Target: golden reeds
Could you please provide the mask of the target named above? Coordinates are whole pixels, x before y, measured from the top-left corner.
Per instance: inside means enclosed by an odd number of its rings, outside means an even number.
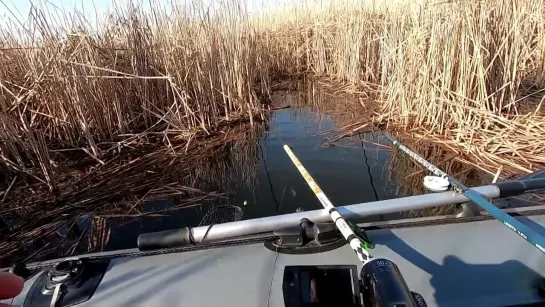
[[[114,11],[97,29],[89,27],[84,18],[60,20],[61,26],[53,26],[50,16],[39,10],[34,11],[29,21],[21,27],[4,29],[0,34],[0,122],[3,128],[0,145],[3,164],[48,183],[54,191],[56,173],[49,152],[56,149],[78,149],[102,164],[103,142],[121,142],[125,135],[146,132],[167,132],[178,136],[191,135],[197,130],[209,132],[222,120],[259,113],[271,90],[273,79],[312,74],[348,84],[348,90],[363,96],[377,98],[382,105],[381,118],[442,141],[455,142],[467,156],[483,156],[484,168],[493,171],[504,163],[510,172],[519,171],[525,172],[543,166],[544,144],[538,139],[543,130],[543,116],[540,110],[545,91],[545,8],[545,1],[406,1],[346,1],[294,2],[286,7],[251,14],[246,11],[243,1],[232,1],[210,12],[203,5],[175,6],[169,10],[156,6],[146,11],[134,5]],[[371,83],[381,87],[363,87]]]
[[[392,123],[391,128],[400,127],[420,137],[443,143],[488,172],[494,173],[503,165],[502,177],[545,167],[545,144],[541,137],[545,124],[541,107],[545,98],[544,82],[545,48],[545,1],[425,1],[406,3],[389,3],[385,1],[337,1],[325,6],[319,4],[294,11],[282,28],[276,25],[276,34],[267,33],[271,37],[282,37],[272,48],[283,62],[291,60],[290,66],[299,72],[325,76],[353,85],[349,90],[355,92],[369,82],[381,85],[376,97],[382,106],[374,120]],[[360,121],[362,127],[369,119],[365,118]]]
[[[485,1],[467,2],[463,1],[443,5],[437,10],[424,10],[414,14],[400,16],[390,28],[385,36],[385,44],[394,51],[383,59],[393,73],[382,78],[384,107],[385,112],[400,115],[394,121],[402,121],[405,127],[418,130],[417,137],[424,137],[450,145],[463,154],[479,159],[477,163],[490,172],[495,172],[502,164],[507,175],[517,172],[528,172],[545,166],[545,161],[542,157],[545,152],[545,144],[541,138],[545,123],[540,111],[540,102],[532,105],[525,96],[534,92],[543,100],[543,88],[544,38],[545,11],[543,1]]]
[[[64,20],[63,31],[53,32],[49,17],[36,10],[27,26],[18,34],[25,35],[31,30],[32,49],[27,42],[12,38],[17,34],[9,31],[0,33],[0,123],[2,127],[0,149],[3,162],[14,169],[28,173],[47,183],[54,191],[55,182],[48,152],[53,149],[65,148],[80,149],[101,164],[101,143],[123,141],[124,135],[145,132],[168,132],[174,136],[194,133],[198,130],[209,132],[217,127],[220,121],[233,119],[244,115],[251,120],[261,109],[259,98],[266,94],[265,82],[268,78],[268,66],[261,59],[264,50],[239,7],[235,5],[228,5],[213,17],[196,17],[203,15],[205,7],[197,7],[189,11],[177,7],[169,14],[158,9],[145,13],[135,6],[113,13],[108,22],[99,29],[88,29],[83,21]],[[40,165],[42,171],[40,176],[27,170],[29,161]]]
[[[152,184],[145,182],[135,188],[126,181],[131,177],[140,184],[143,169],[167,164],[181,151],[204,156],[204,150],[217,147],[207,143],[205,137],[241,119],[251,121],[263,118],[262,109],[278,80],[309,75],[344,84],[343,90],[354,95],[356,103],[341,99],[335,101],[360,111],[347,114],[342,124],[349,134],[368,128],[371,120],[391,123],[390,127],[403,129],[416,138],[434,141],[458,154],[455,160],[469,163],[494,175],[501,168],[500,178],[545,167],[545,115],[542,110],[545,91],[545,0],[527,1],[498,0],[466,1],[393,1],[345,0],[341,1],[304,1],[271,11],[249,14],[242,3],[230,1],[211,12],[201,4],[167,10],[154,5],[147,11],[133,5],[111,12],[108,19],[93,28],[81,17],[66,16],[54,20],[44,11],[34,9],[28,21],[0,28],[0,164],[30,181],[28,188],[38,196],[49,195],[45,202],[32,201],[29,206],[47,204],[52,211],[26,227],[37,227],[32,232],[10,240],[11,244],[20,239],[28,242],[67,223],[51,214],[67,214],[81,209],[80,199],[92,197],[90,204],[102,204],[135,189],[139,198],[155,193],[185,194],[184,189],[159,180]],[[13,199],[22,192],[15,187],[4,190],[3,199]],[[154,155],[144,146],[146,142],[162,145]],[[444,158],[442,152],[420,152],[433,161],[433,154]],[[126,178],[109,185],[104,178]],[[80,179],[80,187],[69,183]],[[306,87],[307,95],[315,90],[311,87]],[[252,157],[238,163],[252,163]],[[242,173],[243,178],[251,178],[251,174]],[[256,148],[249,146],[253,157]],[[44,186],[55,193],[44,192]]]
[[[22,255],[36,252],[32,259],[36,260],[55,252],[66,251],[64,241],[72,242],[68,252],[77,248],[79,252],[102,248],[108,239],[110,223],[115,219],[156,216],[184,208],[218,200],[225,197],[226,193],[208,192],[212,189],[228,191],[234,182],[246,184],[248,189],[252,189],[258,170],[258,145],[254,140],[255,134],[262,132],[263,128],[245,124],[227,127],[201,142],[179,142],[170,147],[162,146],[155,148],[158,144],[140,143],[130,144],[139,150],[124,151],[119,155],[114,155],[103,164],[83,172],[78,165],[64,166],[64,177],[59,177],[58,192],[53,196],[42,183],[19,185],[10,192],[5,202],[0,201],[0,250],[4,251],[0,259],[0,265],[5,261],[4,265]],[[58,234],[58,230],[77,228],[77,221],[83,217],[92,219],[95,223],[87,234],[80,233],[69,238],[64,235],[58,238],[61,242],[45,248],[42,238],[50,239]],[[171,205],[155,209],[143,205],[145,201],[161,200],[169,199]]]

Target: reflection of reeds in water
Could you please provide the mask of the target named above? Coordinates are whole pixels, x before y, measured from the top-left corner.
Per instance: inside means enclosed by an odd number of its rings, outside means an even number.
[[[103,251],[104,248],[109,241],[111,232],[111,228],[108,224],[108,219],[99,217],[95,217],[91,219],[91,226],[89,230],[88,240],[88,245],[87,252],[99,251]]]
[[[487,180],[475,169],[457,160],[458,155],[433,144],[429,143],[420,142],[416,144],[404,141],[407,146],[433,164],[469,187],[481,185]],[[430,174],[427,170],[415,162],[406,154],[395,148],[394,149],[388,161],[388,177],[391,182],[395,182],[397,186],[397,194],[400,196],[407,196],[418,195],[431,192],[426,190],[423,184],[423,177]],[[418,217],[425,216],[446,215],[455,213],[455,205],[443,206],[407,212],[401,214],[406,217]]]
[[[281,88],[271,93],[271,103],[274,108],[283,108],[292,107],[290,114],[290,121],[301,123],[301,127],[312,127],[312,131],[306,131],[311,135],[328,135],[332,136],[335,130],[349,127],[355,122],[361,119],[356,111],[362,106],[356,105],[358,100],[353,94],[350,94],[343,90],[339,86],[309,78],[303,78],[298,80],[284,81],[277,87]],[[331,122],[338,128],[331,129]],[[327,128],[323,128],[322,123],[326,123]]]
[[[67,255],[77,255],[92,252],[103,252],[110,239],[113,219],[111,219],[100,217],[89,217],[87,219],[90,225],[87,229],[81,229],[76,225],[73,226],[78,229],[74,232],[81,234],[77,238],[73,238],[73,240],[64,243],[70,247],[67,250],[61,251]]]
[[[257,174],[259,167],[260,150],[259,139],[265,128],[265,125],[258,125],[254,129],[250,129],[240,134],[233,140],[223,146],[214,153],[214,159],[192,170],[191,183],[187,183],[192,186],[211,189],[210,188],[226,192],[229,192],[233,182],[244,186],[242,187],[253,191],[257,178]]]
[[[20,252],[24,263],[44,258],[59,257],[77,255],[89,252],[101,252],[110,240],[111,230],[108,219],[97,217],[82,217],[75,221],[70,226],[64,226],[58,229],[52,234],[46,237],[37,238],[34,245],[27,248]],[[90,224],[88,228],[79,227],[80,225]],[[0,259],[0,265],[9,258]]]
[[[309,106],[313,108],[317,117],[316,121],[320,122],[323,118],[327,117],[331,119],[335,122],[336,128],[332,131],[325,131],[320,134],[329,134],[337,131],[337,136],[330,135],[330,137],[337,140],[343,137],[353,135],[370,130],[373,112],[377,109],[377,104],[369,96],[374,95],[375,89],[370,87],[368,93],[357,92],[348,86],[335,83],[331,81],[326,82],[318,79],[305,78],[305,79],[293,81],[290,83],[284,82],[282,87],[290,89],[273,92],[271,99],[273,105],[277,107],[292,106]]]
[[[79,219],[64,231],[64,236],[57,238],[59,245],[56,250],[50,251],[43,251],[33,256],[34,259],[38,259],[42,257],[49,257],[54,256],[58,257],[78,255],[91,252],[102,252],[110,240],[111,230],[111,219],[100,217],[83,217]],[[88,227],[80,227],[80,225],[88,225]]]
[[[92,219],[92,227],[80,238],[73,238],[68,241],[75,243],[74,251],[84,252],[83,242],[87,242],[88,251],[100,249],[107,241],[110,230],[106,218],[126,218],[158,215],[170,211],[202,203],[222,196],[221,192],[227,192],[230,182],[242,180],[250,187],[258,170],[258,145],[256,140],[261,130],[255,130],[248,125],[238,125],[201,142],[174,144],[169,148],[151,149],[143,148],[144,153],[127,152],[121,155],[121,161],[114,159],[101,168],[59,182],[59,194],[52,198],[47,190],[36,190],[35,194],[28,195],[26,191],[35,187],[18,188],[11,192],[7,201],[3,204],[0,216],[2,223],[0,229],[1,240],[0,248],[3,252],[0,261],[33,255],[34,259],[48,256],[42,238],[49,238],[62,228],[71,228],[74,223],[83,216]],[[143,201],[168,198],[172,200],[172,206],[155,211],[144,211]],[[218,192],[209,192],[212,188]]]

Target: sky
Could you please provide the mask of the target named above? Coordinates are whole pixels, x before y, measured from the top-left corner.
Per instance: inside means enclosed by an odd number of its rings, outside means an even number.
[[[115,5],[123,7],[130,2],[137,3],[145,10],[149,9],[151,4],[159,5],[168,9],[173,1],[176,3],[195,3],[195,0],[119,0],[115,1],[107,0],[0,0],[0,24],[16,19],[20,21],[26,20],[33,5],[41,8],[50,13],[66,16],[75,12],[82,13],[92,24],[105,17],[108,12],[113,10]],[[257,12],[269,8],[278,6],[282,3],[287,3],[289,0],[246,0],[248,12]],[[200,0],[200,2],[207,6],[213,3],[221,3],[223,0]]]
[[[111,7],[111,1],[105,0],[93,0],[89,1],[81,0],[51,0],[47,1],[37,0],[0,0],[0,16],[2,20],[11,19],[25,20],[29,14],[32,5],[42,8],[49,12],[61,12],[65,14],[72,13],[76,11],[82,12],[86,15],[92,17],[106,13]]]
[[[360,5],[363,3],[379,3],[427,1],[428,0],[345,0],[341,1],[337,0],[0,0],[0,28],[10,27],[15,24],[19,26],[27,20],[32,7],[37,7],[50,15],[49,24],[53,24],[65,25],[66,23],[57,21],[73,15],[77,12],[78,14],[82,14],[88,26],[98,29],[100,24],[104,24],[102,21],[107,17],[109,12],[113,12],[117,8],[126,8],[129,3],[134,3],[140,6],[144,11],[149,10],[151,6],[165,8],[161,11],[168,11],[172,3],[179,5],[199,4],[198,7],[209,7],[214,4],[217,8],[220,3],[245,3],[246,10],[250,13],[260,13],[281,8],[287,6],[306,6],[310,3],[320,6],[340,2]]]

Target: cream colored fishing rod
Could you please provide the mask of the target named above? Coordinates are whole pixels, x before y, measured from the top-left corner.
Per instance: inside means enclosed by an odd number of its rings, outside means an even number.
[[[356,253],[361,262],[365,265],[373,258],[364,247],[362,242],[356,235],[348,224],[324,193],[298,159],[289,147],[288,145],[284,145],[284,149],[296,167],[326,210],[328,210],[331,218],[344,237],[349,243],[352,248]]]

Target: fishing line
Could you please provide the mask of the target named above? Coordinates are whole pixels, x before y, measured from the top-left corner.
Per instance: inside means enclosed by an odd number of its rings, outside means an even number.
[[[287,142],[283,139],[282,134],[280,129],[276,129],[278,130],[273,130],[279,140],[280,140],[280,144],[287,144]],[[285,184],[283,191],[280,202],[280,204],[277,208],[277,214],[279,214],[281,206],[282,206],[287,186]],[[292,192],[292,196],[294,195]],[[275,202],[276,204],[276,200],[275,198]],[[274,193],[273,196],[274,198]],[[291,109],[290,110],[291,112]],[[292,190],[293,192],[293,189]]]
[[[281,208],[281,207],[283,203],[283,200],[285,195],[286,187],[287,187],[285,184],[281,198],[279,208],[279,212]]]
[[[263,150],[259,147],[261,151],[263,161],[264,161],[265,170],[266,172],[270,187],[272,196],[277,208],[277,214],[279,214],[281,206],[283,202],[286,186],[284,187],[283,192],[281,198],[280,204],[279,205],[276,199],[271,181],[270,176],[264,156]],[[274,277],[274,273],[276,269],[277,262],[279,254],[278,251],[278,244],[275,249],[275,257],[273,262],[271,275],[270,280],[267,302],[266,306],[269,307],[270,305],[270,300],[272,292],[272,289]],[[281,132],[279,131],[275,131],[281,141],[282,139]]]
[[[368,163],[368,158],[366,154],[366,151],[363,140],[362,139],[361,134],[358,134],[358,135],[360,139],[363,152],[365,159],[365,164],[366,164],[369,177],[371,186],[373,190],[375,198],[376,201],[380,200],[379,199],[376,189],[374,185],[373,177],[371,173],[371,169]]]
[[[372,174],[371,173],[371,169],[368,163],[368,158],[367,156],[365,147],[364,142],[362,138],[361,133],[359,133],[358,136],[361,142],[361,144],[363,151],[365,159],[365,163],[367,167],[370,183],[374,193],[375,199],[377,202],[379,199],[378,194],[375,187]],[[380,214],[379,216],[382,221],[384,221],[386,220],[384,214]]]
[[[261,155],[261,159],[263,162],[264,167],[266,175],[268,180],[269,186],[273,200],[275,204],[277,214],[279,214],[280,206],[276,198],[274,191],[273,185],[270,177],[270,173],[267,166],[267,159],[265,156],[264,151],[261,146],[260,142],[258,142],[258,147]],[[263,145],[266,150],[266,142],[265,141]]]
[[[270,280],[269,291],[268,290],[267,307],[271,306],[270,305],[270,299],[272,291],[273,282],[275,269],[276,269],[277,261],[279,255],[278,250],[278,245],[276,245],[275,252],[275,258],[273,263],[272,272]]]

